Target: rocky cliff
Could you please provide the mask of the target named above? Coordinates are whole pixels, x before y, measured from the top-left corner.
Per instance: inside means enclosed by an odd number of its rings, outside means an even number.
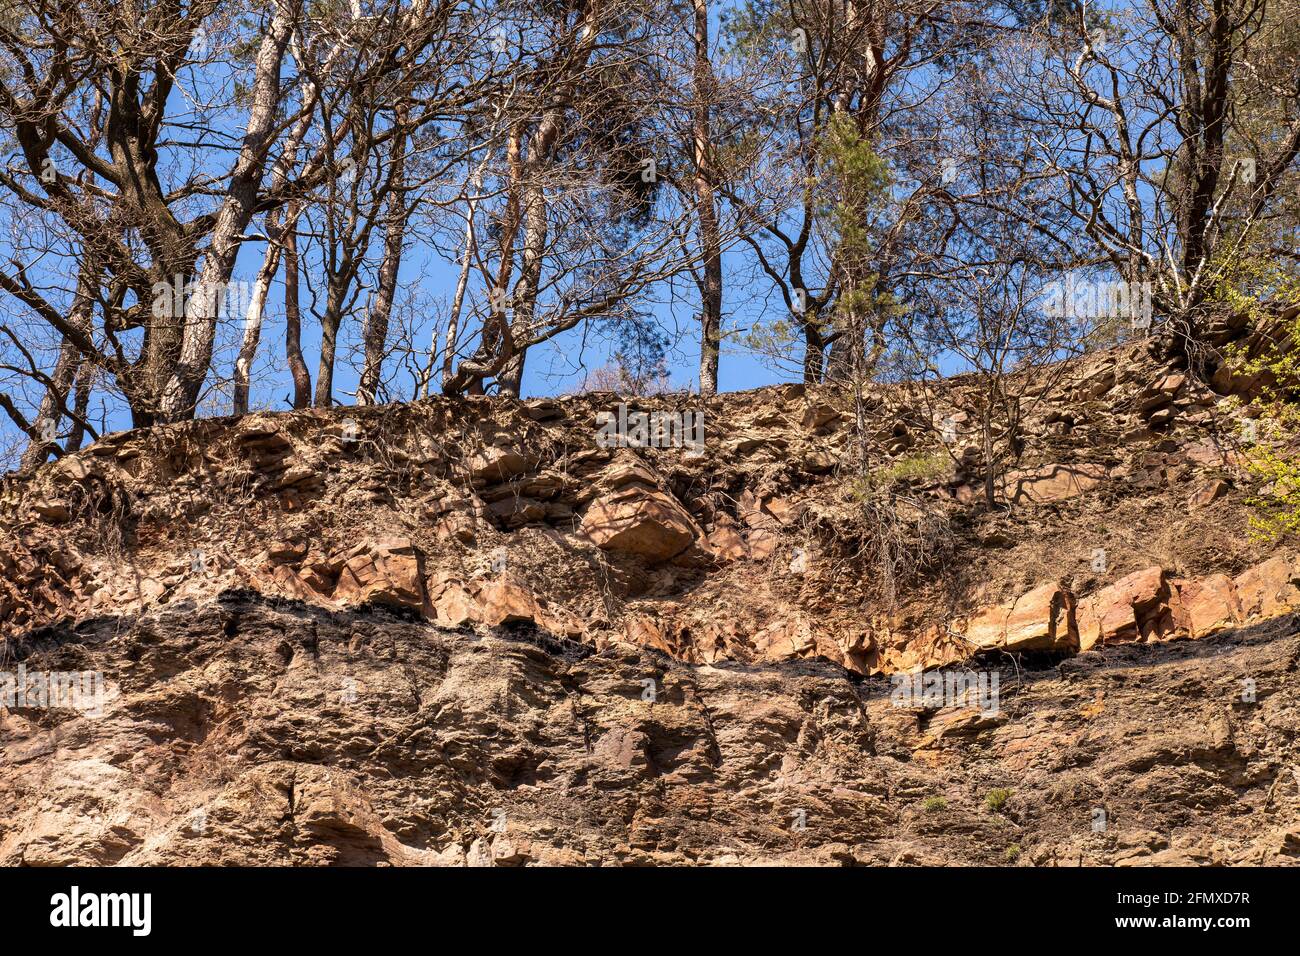
[[[834,389],[787,386],[700,400],[681,396],[631,404],[682,426],[703,413],[704,447],[610,447],[602,427],[626,400],[607,394],[521,402],[486,398],[218,419],[112,435],[31,475],[7,477],[0,506],[0,671],[103,675],[96,712],[27,699],[0,703],[0,863],[23,863],[1031,863],[1293,862],[1300,853],[1295,741],[1300,571],[1291,552],[1248,539],[1241,449],[1255,438],[1224,386],[1137,342],[1064,367],[1059,387],[1028,405],[1021,454],[996,481],[1011,509],[985,510],[980,435],[960,403],[960,380],[939,396],[910,386],[877,386],[860,402]],[[870,504],[885,489],[894,503],[886,535]],[[874,464],[869,475],[845,466],[860,447]]]

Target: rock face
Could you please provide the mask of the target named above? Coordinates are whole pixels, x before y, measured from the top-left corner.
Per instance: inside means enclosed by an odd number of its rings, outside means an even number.
[[[1242,614],[1247,617],[1259,616],[1270,617],[1300,606],[1300,590],[1296,583],[1300,579],[1295,562],[1285,555],[1279,555],[1241,573],[1233,581]]]
[[[1291,686],[1300,572],[1292,542],[1266,546],[1246,536],[1248,496],[1261,493],[1230,440],[1237,412],[1185,369],[1134,344],[1065,368],[1061,392],[1026,411],[1016,472],[992,477],[1002,507],[986,510],[979,424],[953,400],[950,409],[904,385],[877,385],[855,400],[832,388],[791,385],[699,400],[669,395],[656,403],[694,402],[707,418],[708,447],[606,447],[595,440],[615,395],[519,402],[482,398],[217,419],[116,434],[34,473],[0,479],[0,667],[101,670],[111,686],[101,718],[0,700],[0,862],[404,863],[999,862],[1013,837],[1030,863],[1290,861],[1296,846],[1285,771],[1297,728]],[[1006,786],[1018,792],[1006,817],[981,811],[987,789]],[[1097,805],[1118,820],[1115,833],[1090,835]],[[1002,705],[988,706],[992,668],[1005,666]],[[942,796],[954,814],[935,817],[922,803]],[[900,677],[920,687],[894,701]]]
[[[693,666],[627,643],[597,651],[528,629],[484,635],[444,629],[382,605],[334,611],[233,592],[218,601],[87,621],[76,631],[54,630],[26,649],[26,668],[102,671],[109,687],[99,716],[24,707],[0,710],[0,865],[520,865],[953,864],[1006,865],[1014,844],[1017,865],[1300,864],[1300,784],[1291,765],[1300,707],[1292,688],[1300,640],[1290,619],[1197,641],[1116,645],[1041,671],[1003,664],[995,702],[898,701],[899,682],[881,678],[852,683],[826,663]],[[1011,791],[1000,811],[989,811],[985,797],[996,787]]]
[[[596,501],[583,516],[581,532],[602,549],[629,553],[653,562],[663,562],[678,555],[695,541],[698,531],[689,514],[668,496],[638,484],[623,488],[608,497]]]
[[[344,564],[332,596],[336,602],[350,604],[372,602],[423,609],[426,603],[422,555],[409,539],[401,538],[381,539],[373,545],[358,545]]]
[[[1175,625],[1195,639],[1231,627],[1247,619],[1242,610],[1233,580],[1223,574],[1213,574],[1204,579],[1187,581],[1177,579],[1173,582],[1177,595],[1173,616]]]
[[[1058,583],[1051,582],[1034,589],[1007,605],[987,609],[978,615],[965,630],[963,637],[981,650],[1000,649],[1011,651],[1071,651],[1077,649],[1079,642],[1074,615],[1074,597]]]
[[[1293,551],[1273,553],[1242,536],[1249,475],[1213,417],[1214,395],[1185,371],[1132,349],[1090,358],[1068,376],[1059,396],[1025,419],[1024,465],[993,482],[1010,514],[984,512],[978,424],[964,410],[945,415],[900,388],[882,387],[863,399],[867,451],[880,470],[860,481],[847,470],[860,449],[848,398],[829,389],[788,386],[709,399],[706,411],[718,443],[702,456],[683,448],[606,448],[596,441],[608,395],[517,404],[486,399],[211,420],[118,434],[0,490],[0,635],[14,640],[43,627],[246,589],[334,609],[375,603],[404,608],[448,627],[482,628],[535,624],[601,649],[616,641],[641,641],[691,663],[826,659],[861,675],[940,666],[983,652],[1071,654],[1109,643],[1193,638],[1300,607]],[[890,598],[864,500],[884,480],[903,503],[894,547],[951,533],[952,545],[905,569]],[[1158,565],[1150,543],[1163,542]]]
[[[1170,604],[1172,595],[1164,570],[1159,567],[1151,567],[1133,573],[1080,602],[1078,627],[1080,649],[1087,650],[1099,642],[1135,641],[1159,638],[1171,634],[1175,628]]]
[[[1097,486],[1107,477],[1108,471],[1105,466],[1089,463],[1077,464],[1052,464],[1027,473],[1015,472],[1007,476],[1008,496],[1012,501],[1024,501],[1041,504],[1063,500],[1077,496]]]

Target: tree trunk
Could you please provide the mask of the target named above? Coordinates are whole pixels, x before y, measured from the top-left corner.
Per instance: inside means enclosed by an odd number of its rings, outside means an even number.
[[[44,436],[55,434],[67,408],[67,399],[74,382],[79,381],[84,373],[84,357],[81,350],[65,335],[54,370],[32,425],[35,434],[20,460],[20,468],[27,470],[45,462],[55,447],[53,439]],[[94,303],[94,291],[98,281],[96,270],[84,265],[79,274],[77,290],[68,321],[80,334],[89,335],[92,327]],[[71,450],[71,435],[64,451]],[[76,426],[79,446],[81,426]]]
[[[80,361],[80,352],[66,338],[63,343],[50,381],[32,424],[34,435],[20,459],[20,470],[27,471],[45,462],[51,453],[57,449],[57,428],[63,416],[63,410]]]
[[[186,316],[179,360],[163,394],[162,415],[171,422],[194,416],[203,382],[211,365],[221,294],[232,274],[243,233],[253,215],[267,155],[275,133],[280,95],[281,62],[294,24],[294,4],[287,0],[277,0],[272,20],[258,50],[247,125],[241,150],[209,241],[198,290],[191,300],[196,306]]]
[[[805,384],[811,385],[820,383],[822,379],[825,347],[825,343],[817,327],[816,317],[812,315],[805,315],[803,328],[805,343],[803,365],[803,380]]]
[[[693,137],[695,202],[702,262],[700,388],[701,396],[711,396],[717,393],[721,332],[721,321],[723,286],[720,237],[715,203],[710,122],[710,105],[713,95],[713,77],[709,56],[708,0],[694,0],[694,94]]]
[[[268,221],[268,246],[255,281],[246,315],[243,339],[234,369],[233,382],[233,414],[238,415],[247,415],[249,408],[250,374],[260,340],[266,301],[273,278],[278,269],[281,254],[276,225]]]
[[[1214,251],[1207,247],[1207,229],[1223,166],[1225,137],[1227,132],[1228,104],[1234,45],[1230,5],[1217,2],[1205,6],[1214,12],[1206,26],[1208,49],[1201,49],[1196,33],[1199,27],[1198,6],[1187,0],[1180,0],[1176,14],[1179,69],[1182,75],[1184,97],[1179,118],[1183,136],[1182,150],[1186,160],[1186,176],[1178,211],[1178,229],[1182,253],[1181,269],[1187,296],[1184,306],[1196,305],[1204,295],[1205,263]]]
[[[843,383],[849,381],[852,376],[853,363],[853,337],[851,329],[846,327],[837,327],[838,334],[832,340],[826,363],[826,380]],[[860,340],[857,344],[858,351],[862,350]]]
[[[513,314],[506,330],[508,340],[504,344],[505,361],[497,377],[499,393],[513,397],[520,397],[528,345],[519,343],[530,335],[533,329],[542,266],[549,229],[543,170],[550,160],[552,148],[559,134],[561,115],[556,111],[550,111],[544,115],[529,141],[527,157],[519,172],[523,196],[522,206],[524,237],[519,279],[515,284],[511,300]]]
[[[404,184],[405,133],[401,132],[393,140],[392,159],[383,256],[379,272],[376,299],[369,313],[364,342],[364,365],[357,393],[357,403],[361,405],[374,405],[381,377],[382,365],[403,250],[407,221],[407,205]],[[400,125],[406,123],[406,110],[399,107],[396,122]]]
[[[331,281],[327,294],[326,312],[321,316],[321,342],[314,402],[315,408],[330,408],[333,404],[333,379],[337,345],[337,338],[342,319],[342,298],[344,291],[337,281]]]
[[[286,355],[294,385],[293,408],[300,409],[309,407],[311,399],[311,386],[310,375],[301,350],[301,312],[299,302],[299,282],[300,264],[297,249],[296,224],[284,232]],[[296,211],[290,218],[295,224],[297,217]]]
[[[268,247],[255,283],[246,319],[243,341],[234,371],[234,414],[240,415],[248,413],[249,377],[260,339],[264,318],[265,305],[271,283],[278,269],[283,247],[283,235],[286,230],[296,230],[300,206],[294,204],[282,228],[280,209],[267,216]],[[275,164],[272,175],[272,188],[283,189],[296,160],[298,150],[311,125],[312,111],[305,110],[291,131],[280,158]],[[315,85],[310,79],[300,84],[303,105],[315,102]],[[291,53],[301,66],[301,54],[291,37]],[[327,68],[339,52],[340,46],[337,42],[327,58]]]
[[[86,428],[84,424],[87,411],[94,374],[94,366],[91,361],[83,358],[76,379],[75,390],[74,416],[69,436],[65,443],[65,453],[74,453],[80,449],[84,440]]]
[[[459,332],[459,323],[471,268],[477,249],[477,234],[474,221],[478,203],[478,194],[482,187],[487,160],[486,156],[477,168],[471,182],[471,197],[468,201],[466,214],[465,247],[447,327],[441,365],[440,382],[442,386],[448,385],[452,379],[454,354]],[[428,382],[423,387],[421,397],[428,397]]]
[[[524,217],[524,245],[519,278],[515,285],[512,300],[513,313],[510,324],[513,353],[497,376],[498,386],[500,394],[518,398],[521,393],[527,347],[518,344],[531,333],[536,309],[541,270],[549,228],[544,188],[531,161],[529,179],[525,186]]]

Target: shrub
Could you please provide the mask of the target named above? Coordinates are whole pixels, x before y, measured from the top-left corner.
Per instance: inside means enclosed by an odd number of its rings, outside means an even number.
[[[1253,539],[1269,542],[1300,530],[1300,454],[1296,453],[1300,432],[1300,356],[1300,313],[1277,323],[1272,309],[1300,306],[1300,278],[1273,262],[1238,258],[1221,267],[1221,276],[1213,291],[1213,298],[1245,316],[1270,344],[1252,356],[1248,339],[1227,349],[1228,365],[1238,374],[1255,379],[1262,387],[1251,403],[1257,434],[1244,444],[1245,469],[1261,490],[1245,500],[1252,510],[1248,532]],[[1235,396],[1224,405],[1229,413],[1237,410]]]
[[[1005,788],[996,788],[988,792],[985,798],[985,805],[992,812],[999,812],[1012,794],[1012,790]]]
[[[936,812],[941,811],[947,808],[947,803],[944,798],[937,796],[933,796],[925,799],[922,803],[922,809],[928,812]]]
[[[947,451],[941,449],[928,452],[917,452],[903,456],[888,464],[872,470],[866,477],[855,480],[850,487],[851,494],[860,500],[869,497],[873,491],[890,487],[900,482],[920,481],[925,482],[937,480],[945,476],[951,468],[952,460]]]

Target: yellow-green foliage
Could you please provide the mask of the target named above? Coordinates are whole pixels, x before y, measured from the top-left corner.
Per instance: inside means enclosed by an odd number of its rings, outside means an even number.
[[[995,788],[986,795],[985,802],[986,807],[992,812],[997,812],[1001,810],[1013,792],[1009,789],[1005,788]]]
[[[1254,512],[1249,516],[1249,534],[1256,540],[1271,541],[1300,530],[1300,461],[1295,452],[1293,441],[1296,434],[1295,419],[1295,406],[1286,409],[1287,439],[1275,447],[1270,441],[1245,449],[1246,472],[1266,490],[1245,499]]]
[[[925,799],[922,804],[922,808],[927,812],[938,812],[947,808],[947,802],[943,797],[933,796]]]
[[[850,489],[854,497],[861,499],[869,496],[875,491],[889,487],[901,481],[932,481],[943,477],[951,466],[951,458],[944,449],[927,452],[916,452],[902,457],[870,472],[866,477],[855,480]]]
[[[1296,453],[1300,437],[1300,407],[1295,403],[1300,384],[1300,316],[1296,316],[1274,332],[1279,345],[1249,358],[1240,347],[1229,350],[1228,360],[1238,374],[1260,377],[1268,384],[1252,403],[1256,422],[1254,440],[1243,449],[1246,471],[1263,491],[1246,499],[1253,512],[1249,519],[1250,537],[1270,542],[1300,529],[1300,454]],[[1260,303],[1269,302],[1275,306],[1300,305],[1300,276],[1276,263],[1250,258],[1241,258],[1220,265],[1213,298],[1256,322],[1267,321],[1268,313]]]

